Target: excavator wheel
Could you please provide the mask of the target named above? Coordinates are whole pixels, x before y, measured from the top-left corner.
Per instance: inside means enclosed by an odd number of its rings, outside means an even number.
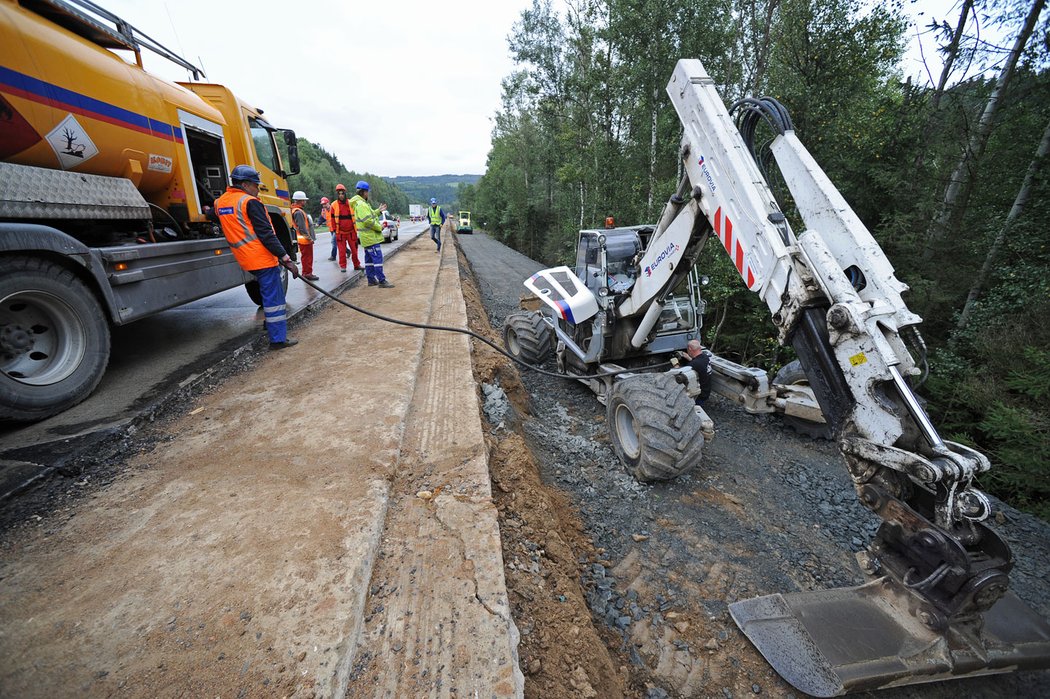
[[[662,373],[629,378],[615,383],[607,400],[607,421],[614,451],[636,479],[646,482],[672,479],[699,463],[704,443],[701,421],[694,409],[694,402],[679,383],[671,375]]]
[[[784,415],[782,419],[786,425],[799,434],[815,439],[832,439],[831,428],[825,423],[817,423],[797,417]],[[809,386],[809,381],[801,365],[800,361],[796,359],[783,366],[774,377],[773,382],[785,385],[794,385]]]
[[[548,325],[544,321],[541,313],[535,312],[523,312],[512,314],[506,318],[503,331],[505,347],[511,355],[529,364],[540,365],[550,357],[552,352],[552,334]]]

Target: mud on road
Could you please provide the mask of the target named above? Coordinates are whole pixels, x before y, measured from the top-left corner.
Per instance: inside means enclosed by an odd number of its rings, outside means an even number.
[[[523,635],[521,652],[527,696],[590,696],[590,687],[578,680],[615,668],[616,683],[601,687],[597,696],[686,697],[799,696],[764,661],[730,619],[727,603],[764,594],[829,588],[865,582],[852,555],[866,546],[879,521],[859,504],[835,445],[797,435],[772,416],[749,416],[735,405],[714,396],[705,407],[716,423],[716,439],[707,445],[701,466],[671,482],[645,486],[633,480],[617,461],[608,442],[604,409],[581,384],[525,371],[520,375],[502,359],[485,360],[486,349],[476,344],[478,381],[487,383],[484,407],[492,440],[494,492],[511,493],[538,493],[545,507],[499,502],[510,598]],[[499,338],[504,317],[517,310],[524,280],[543,266],[481,234],[457,237],[493,335]],[[997,502],[997,526],[1012,545],[1017,562],[1011,580],[1013,590],[1044,617],[1050,615],[1050,524]],[[1050,671],[960,680],[869,693],[882,699],[1050,696]],[[564,590],[565,567],[575,561],[575,588],[581,590],[595,636],[606,642],[604,657],[587,665],[576,655],[531,642],[527,629],[547,641],[571,633],[592,641],[571,594],[551,605],[552,589]],[[551,557],[558,563],[558,588],[548,582]],[[542,555],[524,556],[540,538]],[[573,607],[568,623],[558,604]]]

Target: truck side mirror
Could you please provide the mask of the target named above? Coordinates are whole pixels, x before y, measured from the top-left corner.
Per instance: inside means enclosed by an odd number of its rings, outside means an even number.
[[[297,146],[297,140],[294,131],[287,129],[282,130],[284,141],[288,151],[288,159],[289,159],[287,176],[299,174],[300,170],[300,164]]]

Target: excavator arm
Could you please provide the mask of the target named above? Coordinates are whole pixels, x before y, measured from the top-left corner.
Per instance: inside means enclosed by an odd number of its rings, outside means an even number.
[[[861,502],[883,520],[873,543],[857,557],[873,582],[857,588],[776,595],[731,604],[731,615],[772,665],[799,689],[820,696],[835,696],[852,690],[932,681],[949,677],[1050,666],[1050,626],[1008,591],[1011,554],[1006,542],[984,523],[991,511],[989,499],[972,485],[975,477],[991,467],[984,454],[940,438],[907,381],[921,372],[910,347],[922,352],[919,317],[908,310],[901,295],[908,287],[897,279],[885,253],[795,135],[787,112],[774,99],[746,100],[736,105],[739,125],[718,96],[715,85],[698,60],[680,60],[667,89],[684,129],[680,153],[685,173],[682,187],[666,206],[640,265],[643,271],[630,296],[617,309],[619,316],[643,316],[634,339],[642,345],[681,266],[694,262],[698,238],[714,233],[748,288],[765,301],[782,341],[795,347],[820,407],[838,440]],[[777,132],[770,147],[807,230],[796,236],[772,194],[744,136],[763,119]]]

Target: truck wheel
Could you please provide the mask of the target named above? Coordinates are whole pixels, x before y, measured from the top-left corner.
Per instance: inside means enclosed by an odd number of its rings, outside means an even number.
[[[245,283],[245,289],[252,301],[257,305],[261,307],[263,303],[261,292],[258,281],[254,279]],[[287,269],[282,266],[280,270],[282,287],[286,295],[287,293],[289,275]]]
[[[704,443],[701,422],[694,409],[695,403],[687,394],[685,388],[670,375],[661,373],[629,378],[615,383],[607,400],[607,418],[613,450],[637,480],[647,482],[672,479],[699,463]]]
[[[825,423],[816,423],[794,416],[783,415],[782,418],[784,423],[799,434],[815,439],[831,439],[831,428]],[[809,386],[809,381],[801,365],[800,361],[796,359],[782,366],[773,379],[773,383],[785,385]]]
[[[110,335],[107,317],[93,293],[75,274],[58,263],[30,257],[0,258],[0,419],[20,421],[38,420],[65,410],[86,398],[98,384],[106,368],[110,352]]]
[[[513,313],[506,318],[503,331],[504,345],[511,355],[530,365],[540,365],[550,357],[552,350],[552,334],[549,326],[545,323],[541,314],[537,312]]]

